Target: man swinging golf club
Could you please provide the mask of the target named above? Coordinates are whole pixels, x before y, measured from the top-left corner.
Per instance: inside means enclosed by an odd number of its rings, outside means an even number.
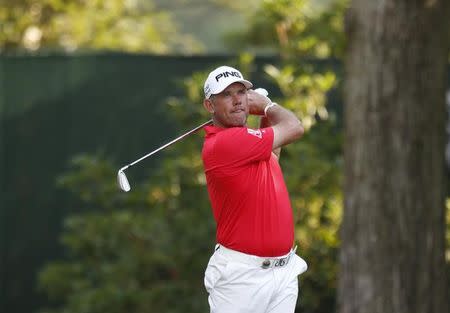
[[[244,79],[239,70],[226,66],[221,66],[210,73],[204,84],[204,107],[211,114],[213,125],[204,127],[206,133],[202,154],[209,196],[217,228],[216,233],[217,245],[205,271],[205,287],[209,294],[208,300],[211,313],[291,313],[295,310],[298,293],[298,275],[307,270],[306,262],[295,253],[293,215],[288,193],[278,161],[280,154],[280,148],[300,138],[304,131],[300,122],[292,112],[274,103],[267,97],[251,89],[252,83]],[[260,129],[251,129],[246,126],[248,114],[261,116]]]

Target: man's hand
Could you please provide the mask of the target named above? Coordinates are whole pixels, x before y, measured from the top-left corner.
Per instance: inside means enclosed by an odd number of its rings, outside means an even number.
[[[247,92],[249,111],[250,115],[264,115],[264,109],[267,105],[271,103],[271,100],[267,97],[251,89]]]

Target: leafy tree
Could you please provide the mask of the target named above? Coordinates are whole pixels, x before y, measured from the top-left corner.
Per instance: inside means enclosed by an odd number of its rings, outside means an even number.
[[[81,197],[87,207],[85,213],[68,217],[65,222],[62,243],[67,250],[67,259],[47,264],[38,277],[40,287],[56,305],[41,312],[202,312],[208,309],[202,281],[206,257],[213,247],[214,233],[212,221],[208,218],[207,199],[203,185],[192,174],[199,171],[202,163],[192,161],[189,155],[184,155],[184,159],[164,163],[159,173],[142,185],[133,186],[133,192],[127,194],[119,192],[114,179],[117,167],[101,156],[80,156],[73,159],[71,171],[62,176],[59,183]]]
[[[304,0],[264,0],[259,8],[249,17],[248,26],[244,31],[230,32],[226,38],[229,45],[236,49],[256,51],[265,51],[275,53],[287,58],[295,58],[302,57],[325,58],[342,56],[345,43],[343,29],[343,14],[349,0],[330,0],[326,6],[320,6],[316,1]]]
[[[4,53],[21,50],[33,51],[38,50],[64,50],[68,51],[81,50],[119,50],[131,52],[140,52],[165,53],[176,51],[188,53],[199,52],[201,48],[200,44],[191,36],[180,32],[176,27],[169,12],[155,9],[152,1],[93,0],[3,0],[4,4],[0,8],[0,50]]]

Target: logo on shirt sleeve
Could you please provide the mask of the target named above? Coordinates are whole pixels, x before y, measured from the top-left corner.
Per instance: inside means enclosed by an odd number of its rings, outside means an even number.
[[[250,129],[248,128],[247,130],[248,134],[255,136],[261,139],[262,137],[262,133],[260,129],[254,130],[255,129]]]

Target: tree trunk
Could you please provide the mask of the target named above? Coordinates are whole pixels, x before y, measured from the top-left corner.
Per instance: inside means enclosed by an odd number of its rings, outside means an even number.
[[[340,273],[338,287],[338,312],[343,313],[448,313],[448,286],[445,273],[445,195],[446,191],[445,148],[445,128],[446,118],[445,93],[448,55],[450,8],[450,0],[354,0],[347,13],[348,48],[345,63],[346,74],[344,120],[345,127],[344,214],[341,230]]]

